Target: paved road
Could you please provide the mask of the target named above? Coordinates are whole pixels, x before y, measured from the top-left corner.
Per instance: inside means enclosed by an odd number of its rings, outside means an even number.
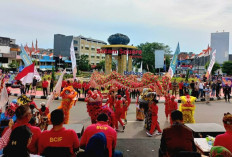
[[[159,146],[160,137],[162,136],[147,137],[145,132],[143,128],[143,121],[136,121],[135,117],[136,109],[135,105],[136,104],[132,103],[129,109],[127,118],[128,122],[124,133],[118,133],[118,148],[124,152],[125,156],[143,156],[144,152],[149,153],[145,156],[156,156],[158,155],[157,151]],[[195,116],[196,123],[205,123],[209,122],[216,123],[222,125],[222,118],[225,112],[232,112],[232,103],[226,103],[222,100],[220,101],[213,101],[208,104],[203,103],[205,102],[200,102],[196,103],[196,107]],[[86,110],[86,102],[77,102],[77,105],[72,108],[70,114],[70,123],[79,123],[83,124],[85,128],[90,124],[90,119]],[[164,112],[164,104],[159,102],[159,113],[158,115],[161,129],[165,128],[165,127],[169,126],[169,123],[166,119]],[[50,106],[51,111],[55,109],[60,105],[61,100],[55,100]],[[40,103],[44,100],[39,99],[35,99],[36,104],[40,107]],[[12,96],[11,96],[10,99],[17,98]],[[138,147],[142,147],[139,150]]]

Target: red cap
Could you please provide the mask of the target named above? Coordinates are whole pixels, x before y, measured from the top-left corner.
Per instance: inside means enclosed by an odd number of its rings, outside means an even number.
[[[121,95],[118,95],[117,98],[120,99],[121,97]]]

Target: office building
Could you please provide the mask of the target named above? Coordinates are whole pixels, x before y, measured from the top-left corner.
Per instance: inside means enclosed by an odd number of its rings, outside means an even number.
[[[71,42],[73,39],[74,46],[74,50],[76,55],[76,59],[80,59],[80,56],[85,55],[87,55],[89,60],[89,63],[92,65],[96,65],[101,62],[100,61],[105,59],[105,54],[98,54],[96,50],[101,48],[101,46],[106,45],[106,42],[100,40],[89,38],[84,37],[80,35],[81,36],[67,36],[60,34],[55,34],[54,37],[54,54],[55,56],[70,57],[70,50]]]
[[[213,51],[216,50],[216,62],[220,64],[223,64],[224,61],[228,61],[229,59],[229,32],[217,32],[215,33],[211,33],[211,49],[212,47],[211,55]]]

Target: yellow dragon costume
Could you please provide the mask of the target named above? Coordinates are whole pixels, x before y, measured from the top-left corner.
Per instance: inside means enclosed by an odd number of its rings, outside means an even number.
[[[188,96],[181,96],[180,99],[181,99],[181,103],[179,107],[179,109],[183,114],[183,122],[186,123],[195,123],[194,115],[195,109],[195,103],[196,97],[191,96],[187,95]]]

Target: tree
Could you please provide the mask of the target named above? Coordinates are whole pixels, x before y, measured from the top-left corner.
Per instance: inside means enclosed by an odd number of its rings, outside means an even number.
[[[216,71],[222,67],[216,62],[215,63],[213,67],[211,72],[213,76],[215,74],[215,70]],[[205,69],[207,70],[210,62],[209,60],[205,65]]]
[[[227,74],[228,75],[232,75],[232,61],[227,61],[223,63],[222,68],[222,72]]]
[[[147,70],[148,71],[156,73],[155,72],[155,56],[154,54],[155,50],[163,50],[165,51],[165,55],[167,55],[171,53],[170,48],[169,46],[162,43],[152,42],[154,43],[150,43],[146,42],[148,43],[141,43],[138,47],[139,50],[142,50],[142,58],[137,58],[133,59],[133,65],[139,67],[140,67],[141,61],[143,64],[143,69]],[[170,61],[170,59],[168,60]],[[168,63],[170,64],[170,62]]]
[[[102,62],[101,60],[99,64],[97,64],[96,69],[98,69],[100,71],[101,70],[105,71],[105,60],[102,60]],[[112,62],[112,71],[115,71],[116,69],[116,64],[113,60]]]
[[[78,62],[77,66],[79,67],[79,70],[85,71],[89,71],[91,68],[90,63],[89,65],[88,55],[81,55],[80,60],[78,60],[77,64]]]

